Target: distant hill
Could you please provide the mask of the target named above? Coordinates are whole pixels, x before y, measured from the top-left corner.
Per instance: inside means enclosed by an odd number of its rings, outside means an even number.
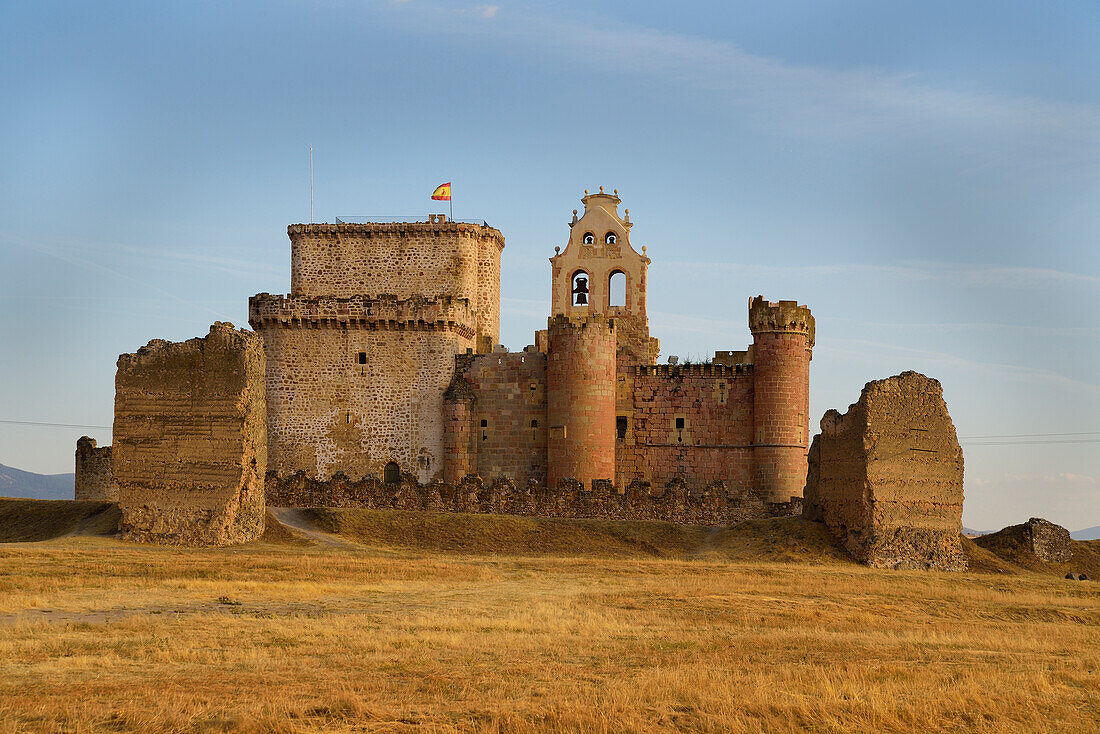
[[[74,473],[46,475],[20,470],[0,464],[0,497],[11,497],[54,500],[61,499],[70,500],[74,498],[75,478]]]
[[[1100,539],[1100,525],[1088,528],[1070,532],[1071,538],[1078,540],[1095,540]]]

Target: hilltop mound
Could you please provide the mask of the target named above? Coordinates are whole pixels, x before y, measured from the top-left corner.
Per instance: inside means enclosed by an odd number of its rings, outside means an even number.
[[[13,542],[38,542],[66,536],[113,536],[117,534],[121,514],[117,504],[111,503],[69,500],[44,500],[0,497],[0,543]],[[283,525],[268,510],[265,531],[258,542],[281,544],[304,544],[305,540]]]
[[[524,516],[469,514],[339,508],[310,508],[298,510],[297,517],[317,530],[368,546],[475,555],[543,555],[684,558],[700,557],[735,560],[761,559],[808,562],[841,559],[848,563],[847,555],[836,547],[824,526],[795,517],[753,520],[727,528],[688,526],[656,521],[617,521],[586,519],[567,519]]]
[[[70,535],[110,536],[116,533],[121,515],[117,505],[112,503],[68,500],[48,500],[0,498],[0,542],[35,542]]]

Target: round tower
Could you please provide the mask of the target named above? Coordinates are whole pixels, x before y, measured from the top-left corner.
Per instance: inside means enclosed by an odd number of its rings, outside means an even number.
[[[795,497],[801,497],[806,482],[809,420],[809,369],[815,332],[814,319],[808,308],[793,301],[769,302],[760,295],[749,302],[749,325],[753,335],[754,409],[754,486],[766,502],[786,502]]]
[[[473,409],[476,399],[475,394],[460,374],[456,373],[443,397],[443,481],[454,486],[459,485],[467,474],[476,473],[476,458],[471,448]]]
[[[614,322],[600,313],[581,317],[553,316],[548,321],[547,387],[549,436],[547,473],[548,485],[553,490],[562,478],[573,477],[590,488],[592,479],[613,479],[615,475],[615,432],[616,398],[615,394],[616,338]]]

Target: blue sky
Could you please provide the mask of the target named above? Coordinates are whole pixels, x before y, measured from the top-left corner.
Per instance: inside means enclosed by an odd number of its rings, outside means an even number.
[[[1100,6],[1094,3],[941,2],[587,3],[277,1],[265,3],[5,3],[0,28],[0,419],[110,426],[115,359],[154,338],[183,339],[203,334],[215,318],[245,324],[248,295],[288,290],[288,223],[308,220],[308,146],[314,146],[316,218],[427,214],[434,186],[453,180],[456,218],[484,218],[504,232],[502,341],[515,350],[527,345],[549,310],[549,263],[585,188],[618,188],[635,224],[632,242],[650,248],[650,324],[666,355],[699,356],[748,344],[746,300],[756,294],[808,303],[819,323],[812,372],[812,414],[854,403],[864,382],[912,368],[940,379],[966,453],[966,524],[990,529],[1038,515],[1074,528],[1100,524],[1100,49]],[[107,443],[110,431],[0,425],[0,463],[40,472],[71,472],[75,439],[85,431]],[[970,437],[1041,434],[1012,440]]]

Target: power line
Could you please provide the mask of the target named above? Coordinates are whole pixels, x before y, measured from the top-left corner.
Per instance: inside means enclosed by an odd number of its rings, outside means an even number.
[[[980,441],[976,442],[964,441],[960,441],[968,446],[987,446],[1010,445],[1043,445],[1066,444],[1077,444],[1100,443],[1100,438],[1092,439],[1049,440],[1031,440],[1009,441]]]
[[[980,436],[968,436],[960,437],[960,440],[987,439],[1014,438],[1049,437],[1058,436],[1090,436],[1095,435],[1100,436],[1100,431],[1088,431],[1086,432],[1058,433],[1009,434]]]
[[[0,423],[5,424],[46,427],[77,428],[113,429],[112,426],[81,424],[72,424],[29,421],[8,420],[0,419]]]

